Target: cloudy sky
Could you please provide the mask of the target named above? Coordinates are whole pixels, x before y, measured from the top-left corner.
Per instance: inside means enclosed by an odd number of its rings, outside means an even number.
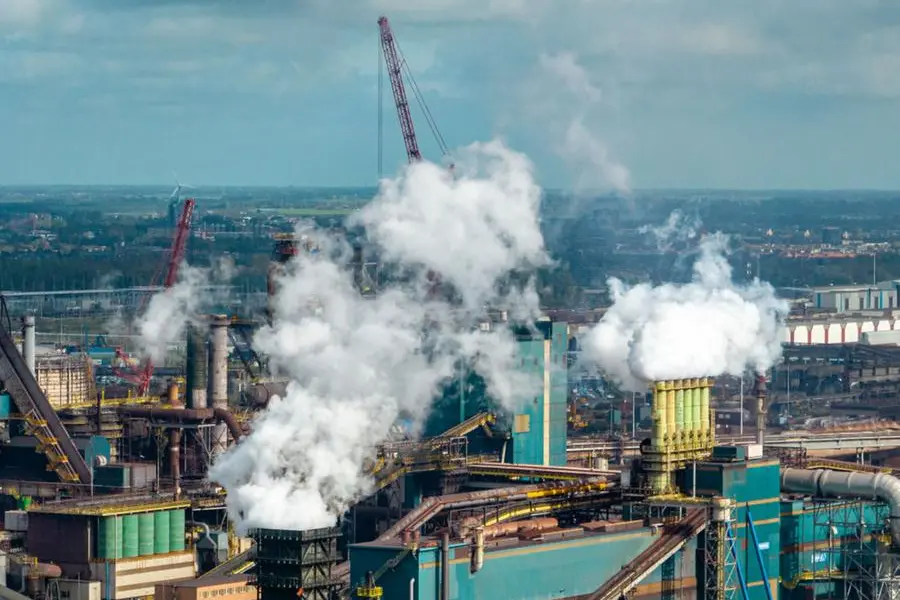
[[[533,157],[542,183],[549,187],[900,188],[900,2],[889,0],[0,0],[0,183],[170,183],[172,169],[191,184],[370,185],[377,179],[378,14],[389,15],[401,49],[450,147],[499,136]],[[389,95],[384,95],[385,172],[403,163],[405,155]],[[424,156],[437,161],[441,154],[420,112],[413,111]]]

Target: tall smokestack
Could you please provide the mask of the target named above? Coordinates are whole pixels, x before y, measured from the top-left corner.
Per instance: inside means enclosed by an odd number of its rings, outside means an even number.
[[[22,319],[22,333],[23,337],[22,352],[26,364],[33,374],[35,374],[35,354],[36,350],[35,333],[35,317],[32,315],[25,315]]]
[[[764,374],[757,377],[755,388],[755,395],[757,399],[757,443],[762,446],[764,442],[766,424],[767,402],[767,393],[766,380]]]
[[[187,359],[187,401],[188,407],[194,409],[207,408],[208,363],[207,344],[207,333],[193,325],[188,325]]]
[[[224,315],[217,315],[212,317],[210,328],[210,391],[212,406],[217,409],[228,409],[227,382],[227,366],[228,318]],[[215,425],[213,431],[212,450],[213,456],[223,453],[227,449],[228,439],[228,431],[225,423],[221,422]]]

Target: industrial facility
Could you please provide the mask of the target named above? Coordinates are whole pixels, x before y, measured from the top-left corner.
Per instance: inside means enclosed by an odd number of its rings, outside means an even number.
[[[255,418],[281,400],[291,384],[254,345],[254,333],[276,318],[279,288],[295,257],[321,252],[313,238],[284,232],[273,239],[266,310],[258,316],[222,310],[192,318],[178,346],[178,366],[139,361],[101,342],[43,354],[37,347],[35,314],[13,314],[0,294],[0,598],[48,600],[294,600],[379,599],[391,600],[548,599],[615,600],[646,598],[669,600],[893,600],[900,597],[900,476],[891,465],[900,437],[882,418],[895,418],[900,356],[896,348],[879,348],[871,334],[898,330],[893,312],[866,316],[868,325],[840,323],[813,314],[788,324],[783,362],[753,375],[745,393],[743,377],[724,382],[719,373],[693,374],[646,382],[646,393],[631,392],[631,434],[625,426],[628,412],[608,385],[600,401],[610,424],[604,435],[571,435],[569,424],[579,413],[572,399],[582,318],[555,312],[516,322],[502,309],[486,309],[476,329],[507,334],[515,349],[515,368],[532,387],[516,391],[514,408],[499,403],[473,365],[459,363],[457,375],[446,378],[420,430],[411,431],[399,421],[361,466],[369,489],[327,527],[296,530],[255,527],[243,532],[229,513],[226,490],[210,477],[210,468],[251,435]],[[402,78],[403,63],[386,17],[379,20],[380,39],[410,163],[421,159]],[[348,243],[353,291],[368,302],[380,294],[379,263],[359,240]],[[875,302],[848,288],[817,292],[818,308],[892,308],[900,290],[895,281]],[[191,226],[195,200],[187,198],[177,221],[160,294],[175,285]],[[797,417],[832,418],[842,409],[855,413],[871,409],[874,421],[859,427],[791,428]],[[441,276],[428,271],[429,295],[443,294]]]

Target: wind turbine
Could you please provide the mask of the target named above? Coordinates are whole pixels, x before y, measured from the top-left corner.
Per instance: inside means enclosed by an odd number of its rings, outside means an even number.
[[[173,169],[172,173],[176,186],[171,194],[169,198],[168,213],[170,223],[173,227],[177,225],[177,221],[178,217],[180,196],[182,189],[193,189],[193,186],[181,183],[178,178],[177,174]]]

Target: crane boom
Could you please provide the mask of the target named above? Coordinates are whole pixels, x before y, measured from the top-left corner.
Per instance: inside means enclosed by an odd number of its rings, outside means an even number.
[[[381,42],[387,69],[389,75],[400,126],[406,148],[407,156],[410,163],[419,162],[421,158],[413,122],[402,77],[402,64],[392,31],[387,17],[383,16],[377,20],[380,30]]]
[[[175,234],[169,254],[167,271],[164,281],[164,288],[169,289],[176,283],[180,265],[183,259],[187,241],[190,232],[195,203],[194,198],[187,198],[184,202],[182,212],[178,221]],[[153,371],[152,359],[148,358],[137,380],[139,395],[146,395],[149,389]]]

